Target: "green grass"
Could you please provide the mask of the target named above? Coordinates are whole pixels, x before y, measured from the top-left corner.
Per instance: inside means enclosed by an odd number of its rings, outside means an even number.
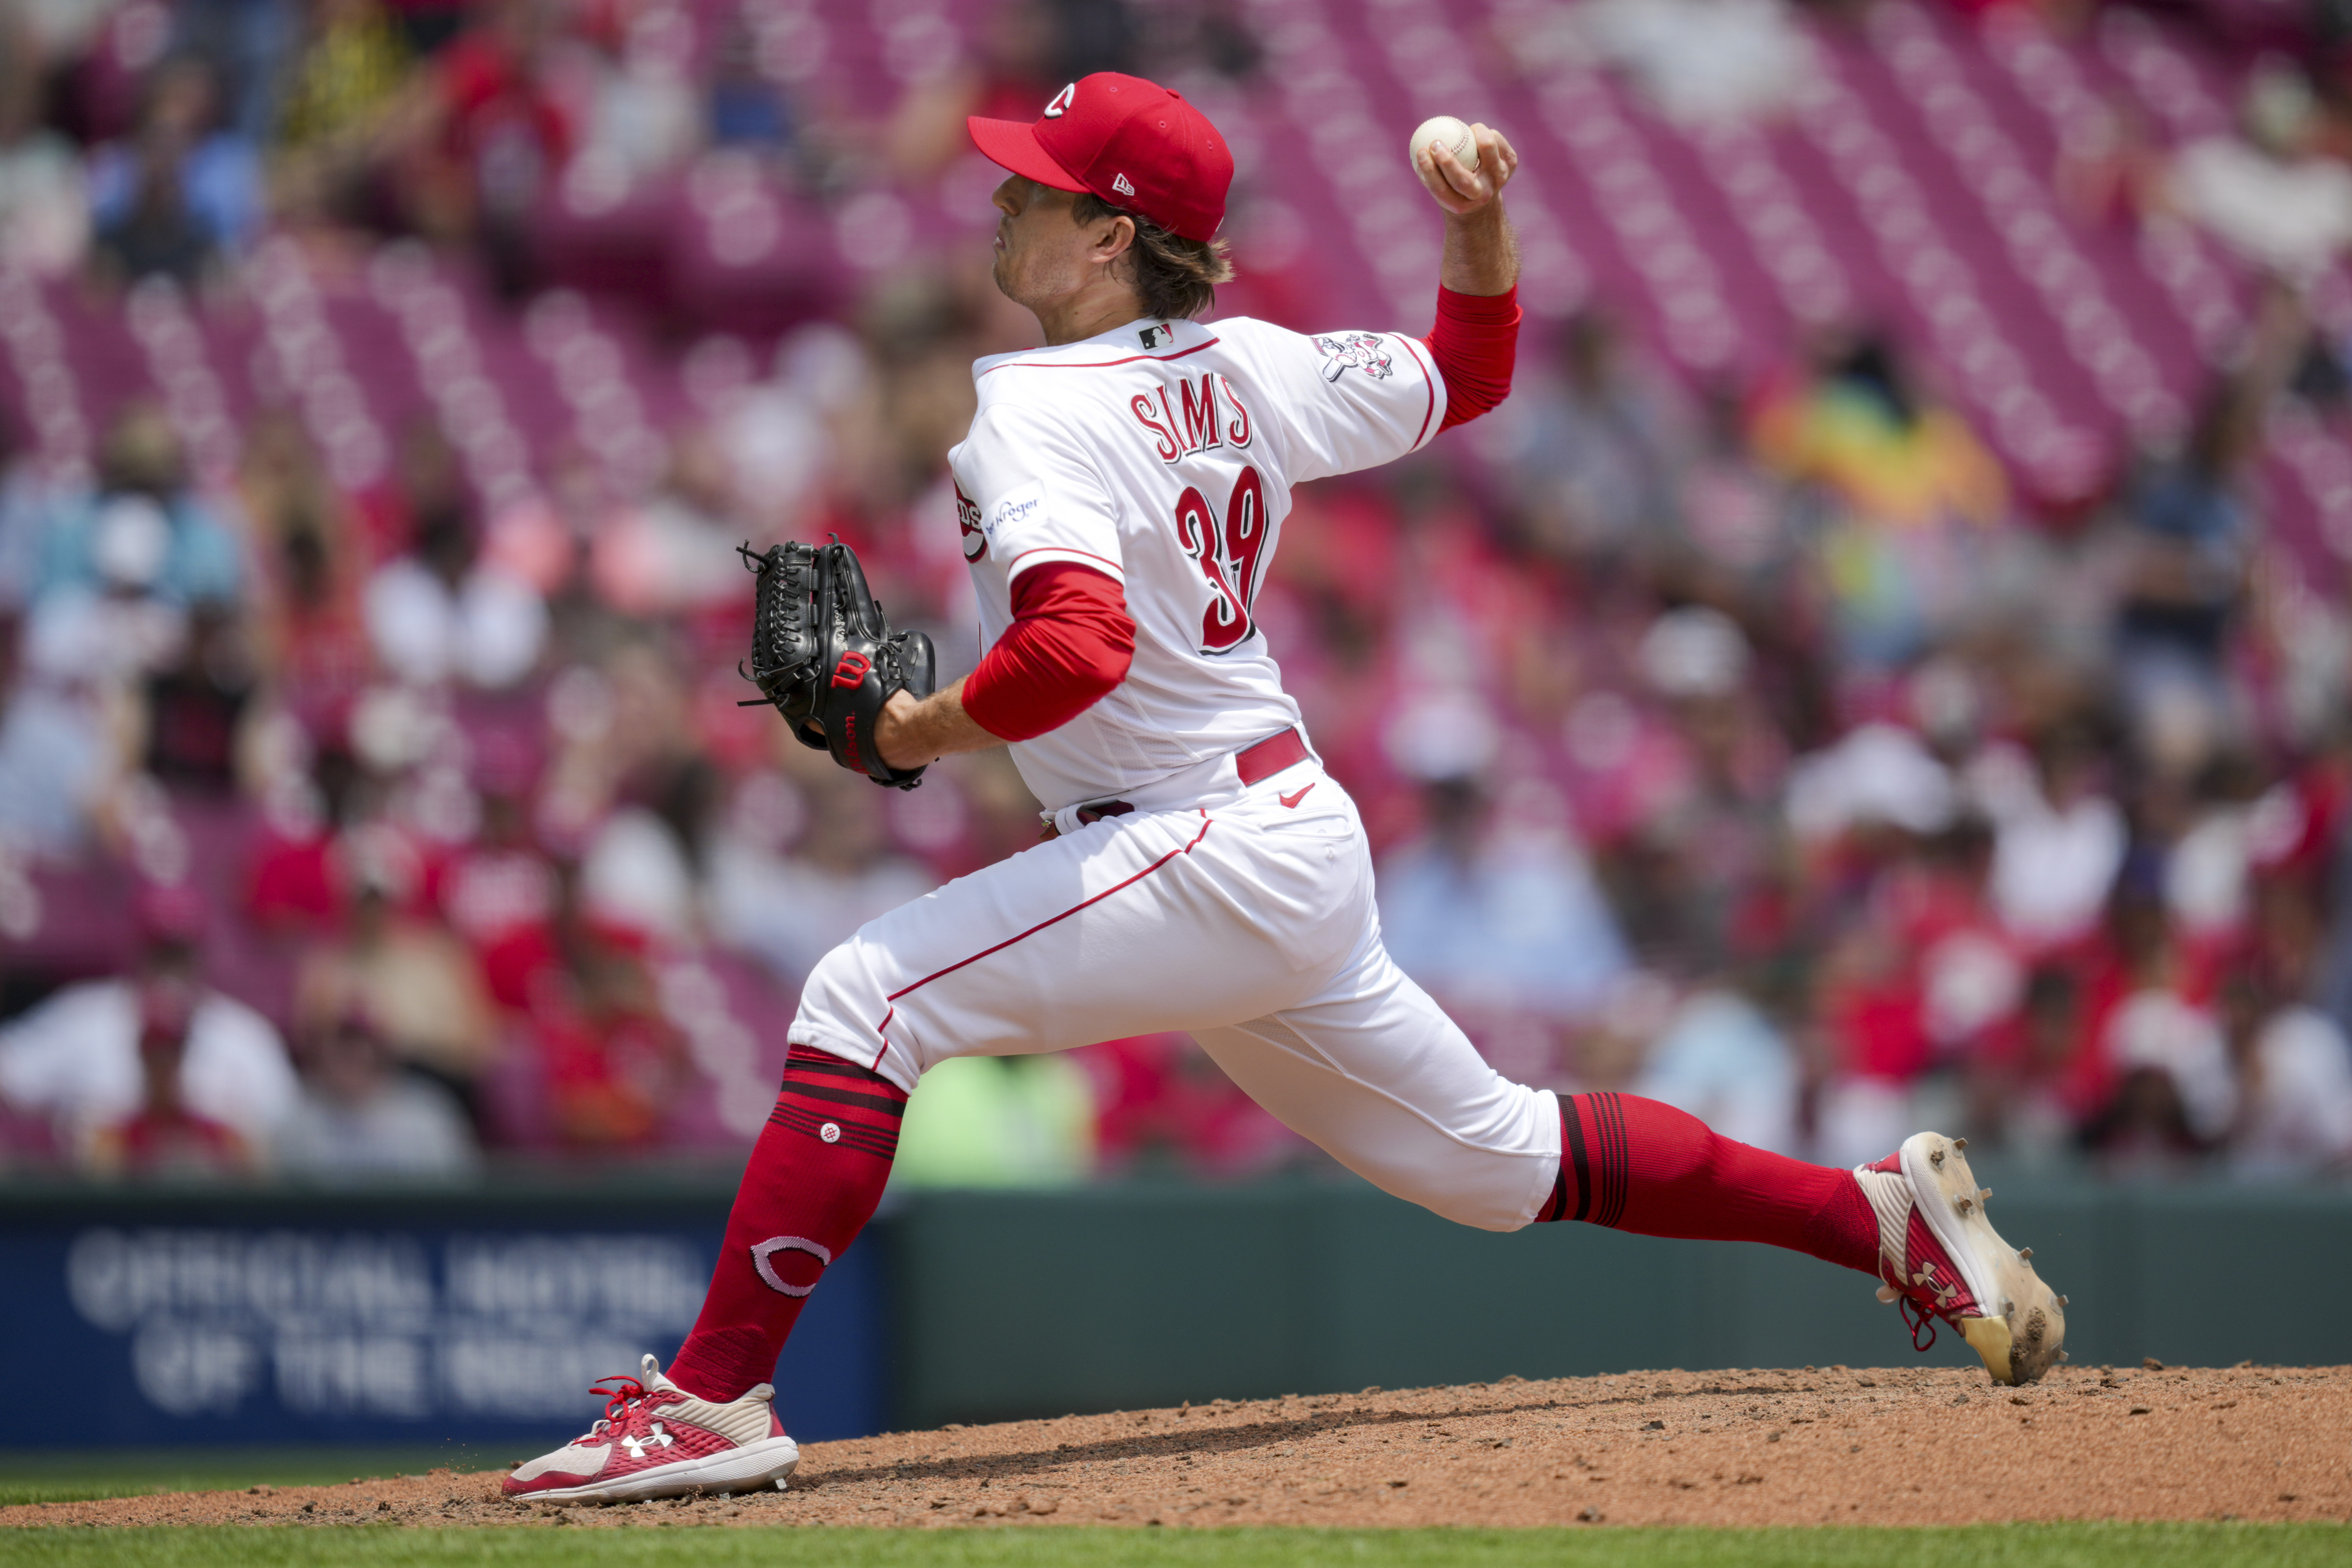
[[[135,1449],[51,1453],[0,1451],[0,1506],[195,1490],[240,1489],[257,1484],[278,1486],[319,1485],[424,1472],[439,1466],[463,1469],[502,1468],[509,1453],[455,1444],[370,1448],[326,1447]]]
[[[2330,1568],[2352,1559],[2352,1528],[2335,1525],[2213,1524],[2018,1525],[1906,1531],[1851,1528],[1757,1530],[1321,1531],[1299,1530],[1176,1531],[1034,1528],[923,1531],[825,1529],[644,1529],[524,1528],[404,1531],[382,1528],[0,1531],[0,1564],[41,1568],[273,1568],[282,1564],[440,1565],[598,1568],[604,1564],[688,1564],[698,1568],[1123,1568],[1126,1564],[1202,1564],[1213,1568],[2201,1568],[2207,1564]]]

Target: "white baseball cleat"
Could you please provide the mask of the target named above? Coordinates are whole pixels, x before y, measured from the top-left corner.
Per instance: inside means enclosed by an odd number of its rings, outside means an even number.
[[[731,1492],[772,1486],[782,1490],[798,1461],[798,1448],[772,1412],[772,1386],[762,1383],[734,1401],[719,1405],[695,1397],[663,1376],[656,1356],[644,1356],[640,1378],[617,1376],[601,1381],[593,1390],[607,1395],[606,1414],[572,1443],[517,1468],[503,1482],[504,1496],[522,1501],[625,1501],[702,1492]]]
[[[2031,1267],[2031,1249],[2013,1249],[1991,1228],[1984,1208],[1991,1191],[1978,1188],[1962,1152],[1967,1142],[1924,1131],[1908,1138],[1895,1154],[1853,1171],[1880,1223],[1880,1300],[1897,1303],[1922,1352],[1934,1343],[1936,1318],[1954,1325],[1979,1355],[1997,1383],[2014,1384],[2034,1382],[2063,1357],[2065,1298],[2052,1291]]]

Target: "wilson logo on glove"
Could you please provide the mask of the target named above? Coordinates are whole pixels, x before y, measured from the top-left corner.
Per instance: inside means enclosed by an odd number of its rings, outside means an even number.
[[[871,741],[882,708],[901,689],[920,700],[931,694],[935,682],[935,656],[929,638],[921,631],[891,632],[880,605],[871,597],[855,551],[837,541],[819,547],[796,542],[772,546],[762,555],[741,546],[739,552],[757,576],[751,664],[743,672],[784,717],[795,739],[813,749],[828,750],[837,764],[887,785],[909,789],[919,784],[924,769],[893,769],[872,749]]]

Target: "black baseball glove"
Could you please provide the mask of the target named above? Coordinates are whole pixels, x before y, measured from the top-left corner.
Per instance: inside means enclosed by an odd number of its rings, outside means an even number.
[[[856,552],[837,541],[823,546],[792,542],[772,546],[762,556],[743,546],[738,551],[757,577],[751,667],[745,673],[786,719],[795,737],[812,749],[828,750],[837,763],[883,784],[910,790],[919,784],[924,769],[896,770],[883,761],[874,742],[879,715],[891,695],[903,689],[919,700],[932,694],[936,665],[931,641],[922,631],[890,632],[880,604],[872,598]]]

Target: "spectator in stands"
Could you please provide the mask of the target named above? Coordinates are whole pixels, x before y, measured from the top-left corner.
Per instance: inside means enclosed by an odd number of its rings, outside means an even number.
[[[773,774],[753,776],[739,791],[712,858],[709,900],[713,929],[722,939],[761,959],[785,984],[797,986],[822,955],[876,915],[929,891],[936,880],[918,864],[892,851],[878,792],[845,773],[821,765],[793,783]]]
[[[1689,983],[1727,973],[1752,942],[1752,927],[1776,882],[1783,837],[1780,792],[1787,763],[1786,749],[1759,716],[1751,693],[1753,660],[1749,643],[1737,623],[1713,608],[1685,605],[1658,616],[1635,648],[1639,674],[1664,718],[1633,795],[1629,829],[1601,848],[1603,872],[1616,911],[1645,963]]]
[[[299,27],[298,11],[308,0],[175,0],[171,37],[175,49],[205,59],[217,79],[224,120],[241,135],[257,143],[266,138],[276,120],[286,73],[286,64]]]
[[[1723,1135],[1757,1147],[1794,1153],[1802,1150],[1800,1062],[1782,1032],[1762,1010],[1741,993],[1726,987],[1703,989],[1675,1004],[1664,1026],[1648,1048],[1627,1091],[1664,1101],[1710,1121]]]
[[[2239,1113],[2238,1086],[2225,1036],[2213,1008],[2210,980],[2175,931],[2150,868],[2134,865],[2119,881],[2109,920],[2115,966],[2102,983],[2108,1003],[2095,1025],[2093,1064],[2114,1089],[2084,1126],[2084,1140],[2110,1168],[2120,1171],[2174,1168],[2202,1157],[2226,1135]]]
[[[42,124],[42,83],[30,34],[14,6],[0,9],[0,266],[20,267],[45,277],[69,273],[79,266],[89,239],[89,217],[79,161],[70,142]]]
[[[154,563],[142,571],[144,591],[160,602],[183,606],[200,602],[236,602],[244,587],[244,567],[237,541],[190,482],[179,437],[160,405],[144,400],[127,405],[108,432],[100,452],[97,487],[91,492],[62,498],[44,532],[36,584],[37,595],[71,587],[96,588],[114,574],[101,557],[100,542]],[[134,524],[124,520],[134,516],[153,520]]]
[[[1555,374],[1548,377],[1529,377],[1506,406],[1512,434],[1511,468],[1535,548],[1561,557],[1612,556],[1640,544],[1645,532],[1672,521],[1675,503],[1673,479],[1680,458],[1680,441],[1671,412],[1658,391],[1625,364],[1614,325],[1600,314],[1576,316],[1560,330]]]
[[[242,781],[250,725],[259,711],[257,674],[241,623],[228,605],[211,601],[193,607],[178,658],[149,676],[141,693],[141,766],[164,786],[221,796],[235,794]]]
[[[53,657],[46,662],[36,658],[30,628],[19,616],[0,619],[0,850],[58,859],[72,859],[87,842],[93,811],[112,780],[117,761],[103,696],[85,672]]]
[[[641,506],[623,510],[590,541],[590,574],[601,601],[627,616],[651,618],[738,603],[746,579],[734,548],[743,532],[730,509],[730,477],[724,455],[708,431],[683,431],[673,444],[671,464],[664,484]]]
[[[1391,852],[1381,864],[1377,884],[1383,932],[1398,965],[1443,1002],[1485,1013],[1506,1009],[1566,1024],[1591,1011],[1628,963],[1625,947],[1556,793],[1517,788],[1498,803],[1475,774],[1450,773],[1424,785],[1425,826],[1423,835]]]
[[[309,725],[322,726],[349,706],[373,673],[373,657],[360,598],[366,563],[352,505],[330,480],[305,426],[289,412],[258,415],[247,434],[238,479],[260,590],[256,631],[258,658],[285,706]]]
[[[415,686],[433,686],[454,681],[491,689],[514,686],[537,666],[550,629],[547,606],[536,590],[511,571],[483,558],[479,531],[470,503],[453,478],[448,488],[416,496],[405,510],[411,531],[406,551],[377,569],[363,590],[363,616],[378,658],[391,674]]]
[[[2352,1046],[2333,1021],[2308,1005],[2280,1001],[2254,976],[2240,972],[2223,981],[2221,1001],[2241,1100],[2228,1139],[2231,1168],[2242,1177],[2276,1178],[2352,1172]]]
[[[301,964],[295,989],[295,1025],[304,1037],[321,1037],[354,1013],[363,1014],[408,1068],[430,1077],[468,1102],[499,1046],[498,1024],[476,956],[445,930],[410,913],[419,869],[413,852],[386,824],[373,822],[347,832],[342,838],[343,865],[352,888],[347,930],[340,938],[315,946]]]
[[[390,13],[374,0],[312,0],[305,8],[303,33],[289,62],[286,83],[278,102],[277,131],[281,149],[288,153],[333,156],[372,138],[396,100],[412,66],[409,47]]]
[[[413,64],[410,47],[392,14],[375,0],[312,0],[306,6],[301,34],[294,43],[278,104],[272,176],[275,202],[282,222],[289,213],[354,216],[365,207],[375,159],[400,114]]]
[[[2240,377],[2210,392],[2179,455],[2145,474],[2128,502],[2126,577],[2117,607],[2114,646],[2116,678],[2147,751],[2175,753],[2176,767],[2191,769],[2238,726],[2238,700],[2224,667],[2231,630],[2245,594],[2253,545],[2252,522],[2242,494],[2243,468],[2260,447],[2261,392]]]
[[[1970,1135],[2033,1168],[2045,1169],[2063,1162],[2074,1140],[2078,1108],[2074,1090],[2084,1074],[2082,1059],[2091,1049],[2084,984],[2075,969],[2057,963],[2035,968],[2027,978],[2018,1010],[1990,1042],[1967,1061],[1969,1105],[1965,1114]]]
[[[396,1177],[457,1177],[473,1173],[479,1160],[471,1129],[455,1100],[438,1084],[400,1070],[396,1051],[363,1012],[355,1008],[313,1036],[304,1055],[302,1093],[272,1138],[278,1168],[289,1175],[327,1182]]]
[[[1958,414],[1923,397],[1893,339],[1879,331],[1849,335],[1829,334],[1817,344],[1811,379],[1769,395],[1758,417],[1756,437],[1760,453],[1781,473],[1823,489],[1836,504],[1818,549],[1823,583],[1834,598],[1845,655],[1866,668],[1885,669],[1908,662],[1978,609],[1986,531],[2007,521],[2010,499],[2002,469]]]
[[[529,226],[533,211],[570,156],[576,132],[548,81],[549,0],[499,0],[475,12],[472,26],[433,58],[413,116],[401,127],[396,175],[409,220],[421,233],[446,243],[470,243],[478,247],[504,295],[520,298],[532,276]]]
[[[2035,739],[2030,754],[2008,748],[1989,752],[1970,767],[1969,781],[1977,805],[1993,824],[1995,836],[1990,894],[2005,929],[2031,950],[2047,950],[2081,939],[2095,929],[2126,859],[2129,836],[2124,815],[2107,791],[2105,752],[2086,720],[2068,716],[2053,723]]]
[[[159,273],[189,286],[200,281],[217,258],[239,254],[257,234],[264,216],[264,191],[257,152],[247,138],[219,125],[215,73],[201,59],[182,57],[159,68],[151,80],[136,134],[129,144],[110,143],[92,153],[89,169],[92,215],[98,230],[97,256],[102,275],[127,281]]]
[[[193,1012],[191,994],[175,987],[151,987],[141,998],[138,1047],[142,1088],[140,1107],[131,1115],[94,1129],[82,1152],[82,1165],[92,1173],[156,1179],[242,1175],[255,1169],[254,1152],[231,1126],[188,1109],[182,1081]]]
[[[2131,500],[2131,573],[2116,610],[2116,664],[2127,692],[2147,706],[2158,684],[2183,684],[2212,704],[2228,680],[2221,668],[2231,616],[2246,589],[2246,567],[2253,541],[2244,501],[2239,494],[2239,471],[2259,437],[2246,421],[2251,410],[2235,388],[2221,388],[2209,397],[2181,454],[2143,479]]]
[[[587,910],[575,878],[563,879],[548,961],[526,980],[526,1026],[556,1134],[565,1147],[612,1153],[656,1143],[691,1076],[683,1036],[665,1013],[642,935],[601,923]]]
[[[204,984],[199,949],[206,917],[203,900],[187,887],[158,887],[142,893],[137,912],[143,941],[138,966],[129,976],[72,984],[0,1030],[0,1096],[20,1111],[45,1117],[60,1129],[62,1141],[85,1149],[100,1130],[136,1118],[153,1104],[149,1067],[168,1078],[170,1093],[162,1100],[177,1115],[225,1125],[249,1150],[267,1150],[267,1134],[292,1105],[298,1085],[278,1034],[260,1014]],[[152,1053],[142,1050],[150,1035],[156,1040]]]
[[[933,29],[906,61],[912,88],[898,102],[886,137],[892,165],[903,174],[917,179],[934,174],[969,150],[961,132],[967,116],[1031,118],[1064,82],[1096,70],[1129,68],[1115,60],[1095,58],[1077,66],[1066,60],[1072,43],[1068,26],[1080,8],[1046,0],[1011,0],[991,11],[976,58],[965,58],[954,46],[953,32]],[[1115,29],[1125,24],[1125,6],[1086,6]]]
[[[2249,259],[2290,279],[2307,280],[2320,273],[2352,243],[2352,169],[2324,153],[2317,141],[2325,124],[2311,84],[2298,66],[2272,58],[2247,80],[2239,135],[2206,137],[2182,147],[2174,157],[2168,184],[2168,199]]]
[[[1593,0],[1570,11],[1577,29],[1599,56],[1630,72],[1668,117],[1685,122],[1727,121],[1769,118],[1794,103],[1819,71],[1813,43],[1797,20],[1797,7],[1777,0]]]
[[[703,142],[705,112],[691,73],[695,24],[681,7],[648,6],[614,17],[609,29],[600,28],[585,56],[586,109],[576,156],[594,161],[618,176],[625,190],[677,169],[699,151]]]
[[[781,87],[761,66],[759,38],[743,12],[738,10],[720,20],[718,44],[712,51],[705,95],[708,110],[707,135],[713,145],[780,154],[792,146],[797,128],[793,110]]]
[[[439,903],[449,930],[478,955],[490,997],[501,1007],[518,1011],[527,1006],[529,976],[551,958],[559,891],[558,869],[533,837],[530,816],[536,763],[526,742],[506,732],[491,731],[478,742],[473,781],[480,799],[480,832],[452,856],[440,879]]]
[[[187,640],[188,615],[155,592],[172,551],[171,526],[160,510],[145,497],[118,497],[99,510],[90,531],[90,555],[99,578],[95,584],[68,583],[41,595],[26,621],[24,659],[27,686],[26,719],[40,715],[42,730],[64,749],[36,765],[54,782],[71,777],[84,781],[73,798],[81,808],[95,805],[106,783],[135,764],[144,752],[142,694],[150,677],[173,664]]]
[[[1698,592],[1713,602],[1740,606],[1766,622],[1792,608],[1794,576],[1801,563],[1802,530],[1811,521],[1794,486],[1759,462],[1747,438],[1742,401],[1730,389],[1717,385],[1705,397],[1700,444],[1680,471],[1675,516],[1688,560],[1673,563],[1692,576]]]

